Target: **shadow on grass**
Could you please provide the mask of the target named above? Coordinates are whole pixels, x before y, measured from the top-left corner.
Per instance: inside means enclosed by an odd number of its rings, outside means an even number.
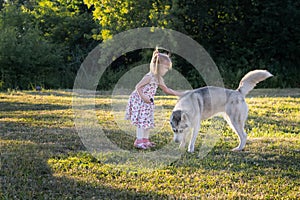
[[[85,181],[76,180],[68,177],[60,176],[55,175],[47,163],[49,158],[53,157],[54,147],[46,145],[41,145],[30,142],[21,141],[17,142],[2,140],[3,145],[1,145],[1,168],[0,175],[1,179],[2,199],[161,199],[165,197],[151,192],[141,192],[141,193],[124,189],[120,189],[114,188],[100,184],[91,184]]]
[[[283,119],[279,119],[277,120],[269,117],[255,116],[252,115],[248,116],[248,121],[253,120],[255,123],[266,127],[261,127],[265,129],[267,128],[270,129],[269,127],[276,127],[276,130],[283,133],[290,134],[300,134],[300,132],[299,125],[300,127],[299,121],[289,119],[287,120]],[[250,126],[246,124],[246,128],[247,128],[251,131],[248,131],[250,134],[253,127]]]
[[[29,141],[40,145],[47,144],[52,144],[60,147],[63,149],[71,149],[69,150],[77,149],[82,150],[83,148],[80,138],[74,128],[66,128],[54,127],[32,126],[25,124],[13,122],[0,122],[0,129],[2,130],[0,134],[0,139],[4,140],[25,141]]]
[[[99,178],[99,182],[96,184],[74,178],[74,176],[67,174],[60,170],[54,170],[49,164],[49,159],[55,158],[59,163],[60,158],[81,152],[86,150],[74,127],[64,128],[57,126],[53,127],[39,126],[33,126],[30,124],[23,124],[19,122],[10,122],[6,121],[0,123],[0,127],[2,131],[0,134],[0,154],[1,152],[0,174],[1,188],[0,199],[93,199],[167,199],[167,196],[158,194],[154,191],[150,192],[145,191],[137,192],[133,189],[131,190],[115,188],[109,186],[109,181],[107,184]],[[95,165],[102,165],[96,158],[90,162],[96,162]],[[81,174],[80,169],[75,169],[77,173]],[[133,137],[130,141],[130,147],[132,147]],[[64,175],[56,175],[56,171]]]
[[[67,106],[52,104],[34,103],[15,102],[7,102],[3,101],[1,102],[0,103],[0,111],[12,111],[10,112],[19,111],[30,111],[49,110],[64,110],[72,108],[70,107],[72,106]]]
[[[84,148],[81,144],[73,141],[79,138],[75,133],[71,133],[70,137],[66,133],[68,129],[62,129],[60,133],[65,135],[60,139],[53,137],[48,133],[58,131],[54,129],[48,129],[45,134],[44,139],[39,138],[37,133],[36,139],[33,133],[30,141],[23,137],[16,139],[17,133],[10,137],[6,136],[0,140],[1,160],[1,169],[0,174],[3,199],[117,199],[169,199],[168,195],[160,195],[153,190],[149,192],[144,191],[138,192],[133,188],[129,189],[131,185],[125,186],[121,184],[132,181],[133,175],[128,176],[123,174],[125,180],[117,180],[117,186],[122,188],[112,187],[114,180],[109,177],[119,176],[114,169],[110,172],[110,168],[101,168],[103,164],[94,158],[84,161],[85,157],[79,154]],[[219,142],[207,156],[202,159],[197,158],[197,154],[184,153],[182,157],[165,168],[174,170],[174,173],[184,170],[191,174],[196,173],[201,170],[210,176],[214,174],[220,179],[221,173],[227,173],[227,176],[236,174],[242,177],[243,181],[250,181],[255,177],[260,176],[267,180],[269,178],[274,180],[274,176],[283,177],[287,178],[296,182],[299,178],[300,164],[300,157],[299,150],[292,148],[291,141],[277,141],[277,145],[271,140],[250,140],[244,152],[231,152],[230,150],[236,142],[232,140]],[[82,180],[85,176],[85,172],[87,176],[96,177],[96,181],[90,181]],[[99,167],[94,171],[86,167],[84,162],[87,162],[87,166],[91,165]],[[101,175],[106,174],[114,173],[112,176],[101,178]],[[137,179],[143,177],[143,174],[137,173]],[[78,160],[72,160],[72,156],[78,158]],[[32,129],[32,127],[28,127],[28,130],[37,131]],[[61,163],[68,159],[69,163]],[[55,161],[49,165],[51,159]],[[127,173],[124,169],[121,173]],[[300,145],[294,144],[295,148]],[[69,148],[74,145],[74,148]]]
[[[45,96],[51,96],[66,97],[72,97],[72,90],[61,91],[57,90],[52,90],[48,91],[41,91],[43,92],[35,91],[25,91],[26,94],[34,95]]]
[[[249,179],[254,176],[267,176],[271,174],[275,174],[297,180],[299,179],[300,163],[300,147],[297,140],[295,141],[276,140],[268,139],[252,139],[254,140],[249,140],[244,151],[238,152],[234,152],[230,151],[234,145],[232,141],[226,141],[227,145],[223,141],[216,145],[212,151],[207,156],[202,159],[198,159],[198,149],[195,150],[195,153],[190,153],[186,152],[180,159],[170,165],[176,167],[187,167],[193,170],[203,169],[207,171],[212,171],[236,173],[249,173]]]

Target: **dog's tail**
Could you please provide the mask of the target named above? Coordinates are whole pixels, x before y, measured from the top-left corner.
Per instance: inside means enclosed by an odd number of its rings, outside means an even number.
[[[253,70],[255,71],[251,71],[244,76],[241,80],[239,86],[237,90],[242,94],[245,96],[256,86],[256,84],[268,78],[274,76],[266,70]]]

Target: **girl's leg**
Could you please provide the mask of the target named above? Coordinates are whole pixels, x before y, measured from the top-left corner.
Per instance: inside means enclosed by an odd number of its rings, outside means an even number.
[[[143,138],[145,139],[149,139],[150,129],[144,129],[143,132]]]
[[[146,149],[149,147],[145,144],[144,139],[144,129],[140,128],[137,127],[136,132],[136,139],[134,143],[134,146],[137,148],[142,149]]]
[[[156,144],[152,142],[151,143],[149,139],[150,129],[144,129],[143,134],[144,132],[143,136],[144,142],[145,143],[147,147],[154,147],[155,145]]]
[[[138,128],[137,126],[136,135],[136,139],[142,139],[144,135],[143,130],[142,128]]]

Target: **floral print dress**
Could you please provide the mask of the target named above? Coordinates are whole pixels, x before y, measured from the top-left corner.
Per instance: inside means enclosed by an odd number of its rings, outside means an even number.
[[[154,128],[155,124],[154,123],[154,105],[152,102],[151,104],[145,103],[139,95],[137,91],[135,90],[130,95],[126,109],[126,114],[125,119],[130,120],[131,120],[131,123],[139,128],[147,129],[150,128]],[[156,92],[158,86],[158,82],[154,75],[151,73],[149,73],[145,75],[147,76],[151,76],[151,78],[150,82],[143,87],[142,91],[144,94],[150,98],[154,99],[154,96]]]

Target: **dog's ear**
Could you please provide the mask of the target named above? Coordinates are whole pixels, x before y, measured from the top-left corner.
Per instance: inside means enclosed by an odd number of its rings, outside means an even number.
[[[171,121],[174,121],[176,124],[180,122],[181,118],[181,113],[183,113],[179,110],[176,110],[175,112],[174,110],[171,116]]]
[[[188,114],[186,112],[182,112],[182,113],[181,117],[182,121],[186,122],[188,119]]]

